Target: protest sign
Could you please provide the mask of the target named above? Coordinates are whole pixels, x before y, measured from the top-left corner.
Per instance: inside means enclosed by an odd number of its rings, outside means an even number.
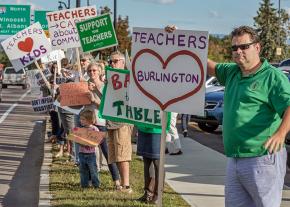
[[[16,34],[5,40],[1,43],[9,59],[16,71],[18,71],[21,69],[51,52],[51,47],[50,43],[46,37],[42,28],[39,23],[36,23],[21,31]]]
[[[61,97],[60,102],[61,106],[71,106],[84,105],[91,104],[91,102],[88,96],[89,91],[87,82],[80,82],[76,83],[67,83],[61,84],[59,88],[60,90],[60,95]]]
[[[51,52],[45,56],[42,57],[41,60],[42,63],[47,63],[60,60],[66,57],[65,56],[65,55],[63,51],[61,50],[55,50]]]
[[[91,19],[76,23],[77,28],[79,36],[80,36],[80,40],[83,51],[84,52],[88,52],[92,51],[99,50],[117,45],[118,43],[114,28],[111,19],[110,14],[105,14]]]
[[[81,46],[75,23],[89,18],[96,17],[97,13],[95,6],[89,6],[87,7],[81,7],[72,9],[50,12],[47,13],[46,16],[48,23],[49,31],[51,40],[51,44],[53,49],[59,49],[76,48]]]
[[[30,88],[39,88],[38,81],[35,76],[38,72],[39,74],[39,70],[33,69],[35,70],[30,70],[26,71],[26,74],[28,78],[28,83],[29,81]]]
[[[168,33],[161,29],[139,28],[133,28],[132,39],[132,68],[130,88],[129,90],[130,96],[129,106],[145,107],[153,109],[160,109],[164,111],[175,112],[189,114],[204,115],[204,107],[205,85],[208,42],[208,32],[183,30],[177,30],[172,33]]]
[[[132,107],[128,105],[129,99],[129,92],[128,94],[129,85],[130,71],[126,70],[118,69],[107,68],[106,71],[107,83],[104,88],[103,95],[100,108],[100,112],[103,118],[110,120],[115,121],[130,123],[137,125],[140,124],[143,126],[161,128],[161,115],[160,110],[150,110],[146,108],[136,107]]]
[[[42,76],[39,71],[35,74],[36,81],[37,79],[37,84],[40,86],[45,86],[45,81],[44,81]],[[49,79],[51,76],[52,75],[49,69],[47,68],[43,70],[42,71],[46,79]]]
[[[46,96],[48,97],[44,97],[40,99],[31,100],[33,101],[31,102],[34,112],[46,112],[50,110],[55,109],[55,107],[53,103],[53,98],[50,96]]]
[[[73,128],[72,132],[68,135],[67,139],[68,139],[74,142],[87,146],[92,146],[92,147],[96,146],[100,144],[104,138],[106,134],[105,132],[96,131],[90,128],[81,128],[75,127],[77,128]]]
[[[30,5],[6,5],[0,4],[0,35],[13,35],[22,30],[30,26]]]
[[[55,106],[58,107],[59,107],[67,111],[73,113],[71,114],[79,115],[80,112],[83,108],[83,106],[71,106],[73,107],[65,106],[61,106],[59,101],[57,100],[55,100],[54,103]]]

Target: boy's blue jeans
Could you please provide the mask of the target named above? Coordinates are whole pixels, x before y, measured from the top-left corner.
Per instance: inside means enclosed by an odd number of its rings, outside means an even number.
[[[91,178],[93,187],[98,188],[100,184],[96,164],[96,157],[95,153],[79,153],[79,159],[80,163],[79,168],[80,172],[81,186],[83,188],[89,187],[89,181]]]

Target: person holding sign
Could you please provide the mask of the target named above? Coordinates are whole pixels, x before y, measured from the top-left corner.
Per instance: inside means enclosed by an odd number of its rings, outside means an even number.
[[[88,83],[89,81],[89,88],[92,93],[89,94],[89,97],[92,102],[92,104],[88,105],[85,106],[85,109],[89,109],[94,111],[96,118],[96,122],[95,124],[99,130],[100,131],[106,132],[107,131],[106,124],[106,120],[100,118],[99,113],[99,109],[100,101],[102,96],[102,92],[104,84],[103,80],[104,72],[102,65],[98,63],[93,62],[88,65],[87,70],[87,71],[89,78]],[[107,165],[109,169],[114,183],[116,188],[120,188],[120,178],[118,170],[116,163],[111,163]],[[103,154],[108,163],[108,151],[107,140],[103,139],[99,146]]]
[[[95,148],[94,146],[88,146],[80,145],[79,148],[79,166],[81,185],[82,188],[85,188],[89,187],[89,178],[90,180],[91,178],[93,187],[98,188],[100,184],[99,178],[98,175],[96,159]],[[96,119],[94,112],[89,110],[84,110],[80,112],[80,119],[81,125],[82,127],[91,129],[95,131],[99,131],[97,127],[94,126]]]
[[[117,163],[121,178],[121,188],[117,189],[123,192],[132,193],[132,190],[129,183],[129,161],[131,161],[132,152],[131,137],[133,129],[132,125],[126,123],[107,121],[108,135],[109,159],[109,163]],[[118,51],[111,53],[110,59],[110,63],[113,68],[120,69],[124,69],[125,65],[125,58],[123,54]]]
[[[284,144],[285,138],[290,129],[290,86],[289,81],[283,73],[272,66],[264,59],[260,57],[261,46],[258,35],[253,28],[246,26],[240,26],[232,31],[231,36],[231,45],[233,59],[235,63],[222,63],[218,64],[212,60],[208,60],[208,74],[212,76],[216,76],[221,85],[225,85],[224,105],[223,134],[225,153],[228,158],[225,191],[225,200],[226,206],[252,206],[277,207],[281,204],[283,184],[286,171],[286,150]]]

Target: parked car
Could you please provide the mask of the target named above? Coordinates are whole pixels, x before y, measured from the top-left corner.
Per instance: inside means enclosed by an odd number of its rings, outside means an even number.
[[[286,71],[290,72],[290,59],[285,59],[287,60],[284,60],[280,63],[278,68],[284,71]]]
[[[220,125],[222,125],[223,115],[223,105],[224,89],[221,89],[218,91],[207,92],[205,96],[205,117],[194,115],[191,116],[191,121],[192,121],[196,122],[201,130],[208,132],[212,132],[216,130],[219,126]]]
[[[222,90],[224,89],[224,86],[221,86],[216,77],[209,77],[206,81],[205,85],[206,89],[206,92],[210,92]]]
[[[22,86],[23,89],[26,89],[27,87],[28,82],[28,78],[24,69],[20,69],[17,73],[13,67],[6,67],[4,70],[3,74],[2,83],[2,88],[6,88],[10,85],[13,85]]]

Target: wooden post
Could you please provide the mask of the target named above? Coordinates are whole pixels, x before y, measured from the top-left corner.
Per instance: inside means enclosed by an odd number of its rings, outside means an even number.
[[[162,133],[160,143],[160,156],[159,167],[158,186],[158,198],[157,205],[158,207],[162,207],[162,202],[164,183],[164,178],[165,172],[164,168],[165,160],[165,151],[166,135],[166,131],[168,119],[168,113],[164,111],[162,113]]]
[[[43,73],[43,72],[37,61],[34,61],[34,62],[40,73],[43,79],[51,94],[52,94],[51,86],[50,85]]]
[[[83,79],[83,75],[81,69],[80,61],[80,57],[79,48],[74,48],[76,49],[77,63],[78,70],[80,79],[81,81]]]

